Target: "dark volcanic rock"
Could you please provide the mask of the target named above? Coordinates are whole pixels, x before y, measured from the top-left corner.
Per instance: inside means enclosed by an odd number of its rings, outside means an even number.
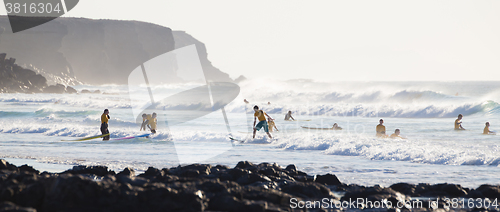
[[[497,198],[500,199],[500,186],[484,185],[482,185],[475,190],[479,192],[483,195],[483,196],[488,198],[493,199]]]
[[[500,198],[500,186],[483,185],[476,189],[467,189],[455,184],[420,184],[416,185],[403,183],[395,184],[388,188],[377,186],[370,187],[342,184],[333,174],[321,175],[315,178],[297,170],[296,166],[290,165],[284,169],[277,164],[241,162],[234,168],[219,165],[197,164],[160,169],[149,167],[145,173],[137,176],[132,168],[126,168],[117,174],[103,166],[78,166],[59,174],[41,173],[27,165],[17,167],[8,163],[4,160],[0,160],[0,201],[0,211],[171,211],[295,211],[291,207],[292,198],[298,201],[323,201],[325,198],[330,201],[345,201],[362,199],[363,203],[355,205],[361,209],[368,209],[374,206],[369,201],[391,203],[394,207],[399,202],[410,202],[410,197],[423,196],[439,200],[439,208],[445,208],[446,198],[459,197]],[[330,189],[343,192],[340,200]],[[430,202],[425,200],[422,207],[429,208]],[[410,206],[406,205],[401,210],[411,210]],[[331,209],[315,209],[314,211],[327,211]],[[313,180],[301,183],[300,179]],[[471,209],[464,208],[460,210],[470,211]]]
[[[390,188],[403,194],[415,197],[451,197],[449,198],[458,197],[463,197],[468,195],[468,189],[463,189],[460,185],[452,184],[438,184],[434,185],[424,184],[420,184],[416,185],[404,183],[398,183],[390,186]]]
[[[0,203],[0,211],[11,212],[36,212],[36,209],[27,207],[21,207],[11,202],[5,201],[1,202]]]
[[[133,169],[126,167],[128,168],[126,168],[122,171],[117,174],[117,176],[121,176],[134,177],[135,175],[135,171]]]
[[[44,89],[44,93],[51,93],[62,94],[66,92],[66,88],[65,86],[60,84],[55,84],[57,85],[51,85],[47,87]]]
[[[315,181],[315,182],[322,183],[328,185],[341,185],[341,183],[338,178],[334,175],[330,174],[325,174],[327,175],[317,175]]]
[[[70,170],[68,170],[60,174],[68,174],[66,173],[75,174],[86,174],[100,176],[105,176],[109,174],[113,175],[116,173],[113,171],[108,171],[108,168],[105,166],[75,166]]]
[[[19,170],[16,166],[9,163],[6,160],[0,159],[0,170],[9,170],[14,171]]]
[[[73,94],[74,93],[78,93],[77,90],[72,87],[68,86],[66,88],[66,93]]]
[[[367,203],[370,202],[382,202],[386,201],[391,202],[385,205],[397,206],[398,202],[403,203],[410,201],[410,198],[390,188],[383,188],[377,185],[373,187],[355,187],[347,191],[341,199],[346,201],[353,200],[357,200],[359,198],[364,201],[363,206],[365,208],[370,208],[377,207],[372,204]]]

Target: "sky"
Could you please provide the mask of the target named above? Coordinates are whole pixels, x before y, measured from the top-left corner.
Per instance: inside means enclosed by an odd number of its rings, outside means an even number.
[[[193,0],[171,1],[148,0],[138,1],[112,0],[80,0],[77,6],[64,16],[103,19],[136,20],[153,23],[179,30],[185,31],[206,44],[209,58],[213,65],[234,78],[244,74],[247,78],[294,79],[303,78],[321,81],[457,81],[480,80],[500,80],[500,6],[500,1],[427,0],[411,1],[389,0],[345,0],[341,1],[325,0],[300,1],[296,0],[263,0],[245,1],[223,0]],[[5,8],[0,7],[0,14],[6,14]]]

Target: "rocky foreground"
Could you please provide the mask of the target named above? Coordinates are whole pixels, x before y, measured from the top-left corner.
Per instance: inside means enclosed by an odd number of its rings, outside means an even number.
[[[249,162],[240,162],[234,167],[195,164],[170,168],[158,169],[151,167],[143,174],[136,175],[132,169],[127,168],[117,174],[102,166],[76,166],[72,169],[61,173],[42,173],[26,165],[18,167],[0,159],[0,211],[240,211],[327,211],[373,209],[384,211],[411,210],[417,211],[438,210],[483,210],[498,211],[499,205],[495,200],[500,197],[500,186],[483,185],[475,189],[469,189],[453,184],[439,184],[435,185],[423,184],[416,185],[403,183],[395,184],[387,188],[378,186],[370,187],[343,184],[332,174],[311,176],[299,170],[293,165],[289,165],[285,168],[276,164],[262,163],[257,165]]]

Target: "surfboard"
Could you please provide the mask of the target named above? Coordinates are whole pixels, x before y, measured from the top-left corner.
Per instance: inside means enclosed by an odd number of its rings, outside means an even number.
[[[242,140],[236,139],[232,137],[228,137],[232,140],[235,141],[242,143],[254,145],[262,145],[271,144],[272,142],[266,142],[254,143],[253,140],[244,141]],[[273,142],[276,141],[278,140],[275,138],[272,139]]]
[[[78,139],[70,140],[60,140],[63,141],[84,141],[94,139],[99,138],[110,135],[111,134],[103,134],[105,135],[100,135],[88,137]]]
[[[109,140],[111,141],[122,140],[137,138],[146,137],[150,135],[150,133],[146,134],[144,134],[136,136],[131,136],[119,138]]]
[[[310,127],[300,126],[305,129],[321,130],[342,130],[342,128],[335,128],[337,129],[329,128],[316,128]]]

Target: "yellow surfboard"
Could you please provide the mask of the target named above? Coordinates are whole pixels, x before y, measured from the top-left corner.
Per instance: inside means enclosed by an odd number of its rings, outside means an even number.
[[[111,134],[103,134],[105,135],[100,135],[88,137],[78,139],[72,140],[60,140],[63,141],[82,141],[89,140],[97,138],[99,138],[110,135]]]

